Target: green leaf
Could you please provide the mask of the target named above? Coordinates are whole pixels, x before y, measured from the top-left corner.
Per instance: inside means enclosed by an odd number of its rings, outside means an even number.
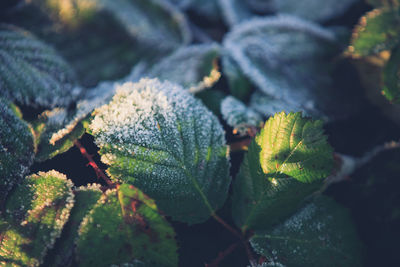
[[[396,47],[398,48],[394,49],[389,60],[386,64],[383,70],[383,84],[384,82],[383,91],[383,95],[392,103],[396,103],[396,104],[400,103],[400,71],[399,73],[400,67],[400,47]]]
[[[395,7],[399,5],[399,1],[397,0],[366,0],[367,3],[376,8],[381,7]]]
[[[203,87],[208,88],[218,81],[220,74],[216,66],[220,51],[220,47],[216,44],[203,44],[199,45],[191,45],[177,50],[172,54],[164,58],[159,62],[153,66],[145,76],[153,78],[157,78],[163,81],[167,80],[173,82],[177,83],[185,88],[195,92]]]
[[[326,177],[330,174],[333,164],[332,149],[326,141],[326,137],[322,133],[322,125],[320,121],[313,121],[302,117],[300,113],[292,113],[286,114],[282,112],[269,119],[260,133],[250,145],[248,152],[245,156],[239,172],[235,180],[233,198],[233,217],[237,225],[244,231],[248,229],[261,229],[276,224],[294,212],[301,202],[322,185],[321,179]]]
[[[223,74],[226,76],[229,86],[230,91],[233,96],[241,100],[246,100],[251,91],[251,87],[252,87],[251,83],[242,72],[240,68],[236,62],[229,55],[229,53],[224,53],[222,59]]]
[[[90,212],[84,219],[79,229],[79,237],[77,241],[77,260],[79,265],[84,266],[109,266],[113,264],[117,265],[135,260],[143,261],[147,266],[177,266],[178,262],[177,252],[177,246],[174,238],[175,234],[172,228],[167,222],[159,213],[153,200],[149,198],[136,188],[130,185],[124,184],[116,190],[110,190],[104,195],[101,198]]]
[[[262,122],[261,116],[252,109],[247,107],[244,103],[231,96],[226,96],[221,104],[221,110],[222,116],[229,126],[233,127],[233,132],[238,134],[242,136],[248,134],[248,129],[253,127],[254,128],[258,128]]]
[[[270,230],[256,232],[251,239],[251,243],[256,252],[281,263],[286,266],[300,267],[301,266],[324,266],[328,267],[332,266],[346,266],[350,267],[357,266],[363,266],[361,254],[362,247],[351,218],[349,212],[331,199],[324,196],[320,196],[311,203],[307,205],[283,223]]]
[[[188,92],[178,85],[167,82],[162,83],[157,80],[143,79],[136,84],[126,83],[119,88],[112,101],[107,105],[95,110],[96,114],[89,127],[102,156],[102,161],[110,166],[107,171],[114,180],[118,180],[135,185],[157,201],[158,208],[175,219],[190,223],[197,223],[205,221],[216,209],[222,206],[226,198],[230,181],[229,172],[229,164],[223,129],[216,117]]]
[[[27,124],[18,117],[10,103],[1,98],[0,99],[0,204],[2,204],[11,188],[16,184],[20,182],[21,180],[29,170],[29,168],[33,161],[34,151],[34,146],[32,133]]]
[[[352,39],[348,51],[354,57],[366,56],[376,54],[384,50],[390,50],[400,43],[400,24],[399,9],[382,8],[380,9],[376,9],[369,12],[361,18],[358,24],[354,29]]]
[[[74,191],[75,199],[75,203],[73,207],[68,221],[65,225],[61,235],[52,250],[49,251],[43,265],[46,266],[57,266],[62,267],[71,265],[74,258],[75,242],[78,236],[78,232],[79,226],[84,218],[95,205],[101,197],[102,193],[98,184],[93,184],[86,187],[81,186]]]
[[[104,0],[32,0],[17,10],[6,20],[11,23],[26,28],[42,39],[56,47],[59,52],[74,68],[79,78],[81,84],[87,87],[93,87],[103,80],[114,80],[122,78],[129,73],[133,66],[140,62],[151,64],[178,48],[190,42],[191,37],[185,16],[179,11],[163,0],[116,0],[112,1]]]
[[[53,49],[37,39],[26,31],[6,24],[0,24],[0,89],[5,97],[9,98],[22,104],[36,107],[40,106],[44,107],[67,106],[75,100],[79,94],[81,89],[75,86],[75,78],[71,69],[68,65]]]
[[[71,188],[73,185],[71,181],[66,179],[64,175],[54,171],[42,172],[27,177],[22,184],[15,189],[9,196],[6,204],[4,216],[5,222],[0,223],[1,232],[0,245],[0,265],[7,263],[15,264],[17,266],[37,266],[42,263],[44,257],[48,249],[52,247],[59,236],[63,227],[69,216],[69,214],[74,202],[74,196]]]
[[[343,101],[343,97],[337,97],[337,91],[332,86],[330,71],[331,66],[327,64],[338,51],[339,47],[334,33],[313,23],[287,15],[279,15],[271,17],[252,19],[235,26],[225,37],[223,44],[228,54],[240,69],[244,76],[248,78],[261,92],[270,97],[282,101],[286,104],[293,106],[296,111],[305,110],[309,113],[319,114],[320,118],[326,115],[334,116],[337,112],[337,106],[332,104]]]

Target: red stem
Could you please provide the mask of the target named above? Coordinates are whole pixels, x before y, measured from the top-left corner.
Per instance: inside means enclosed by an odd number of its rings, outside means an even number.
[[[104,180],[108,185],[108,186],[112,187],[116,186],[114,184],[105,174],[99,167],[93,159],[92,157],[77,139],[74,142],[74,145],[78,147],[81,153],[88,161],[89,162],[88,165],[90,165],[94,170],[98,179],[100,178]]]
[[[240,243],[236,243],[232,244],[226,249],[218,254],[217,258],[213,260],[210,264],[205,264],[205,267],[218,267],[219,263],[227,256],[233,252],[237,247],[239,244]]]

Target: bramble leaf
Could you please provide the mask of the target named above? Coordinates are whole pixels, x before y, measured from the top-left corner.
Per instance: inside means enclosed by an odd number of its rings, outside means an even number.
[[[71,211],[69,219],[65,225],[61,235],[52,250],[49,251],[46,257],[43,266],[57,266],[62,267],[71,265],[74,258],[75,242],[78,236],[78,229],[83,219],[100,199],[102,192],[100,189],[100,185],[96,184],[92,184],[85,187],[82,186],[74,190],[75,200],[75,204]]]
[[[1,98],[0,99],[0,205],[4,201],[9,191],[13,186],[21,181],[21,180],[29,170],[29,168],[33,161],[34,153],[34,145],[32,133],[28,125],[16,115],[12,108],[10,103]]]
[[[149,70],[145,75],[152,78],[157,78],[162,81],[166,80],[177,83],[185,88],[187,88],[191,91],[195,92],[200,91],[203,87],[206,88],[210,87],[216,83],[220,76],[216,63],[220,54],[220,47],[216,44],[203,44],[199,45],[191,45],[177,50],[172,54],[162,59]]]
[[[75,78],[71,68],[53,49],[37,39],[26,31],[10,25],[0,24],[0,90],[4,97],[8,98],[24,105],[37,107],[39,106],[44,107],[67,106],[75,100],[80,93],[81,89],[75,86]]]
[[[327,142],[325,137],[322,133],[322,121],[313,121],[302,117],[301,113],[292,113],[286,114],[282,112],[269,119],[261,132],[250,145],[234,184],[233,205],[233,217],[236,224],[244,230],[249,229],[264,229],[268,226],[274,225],[293,213],[302,201],[321,186],[321,180],[330,174],[333,164],[333,156],[332,149]]]
[[[149,198],[136,188],[130,185],[123,184],[116,190],[109,190],[100,199],[88,215],[84,218],[79,230],[79,236],[77,242],[77,260],[79,265],[84,266],[109,266],[113,264],[117,265],[135,260],[141,261],[150,266],[177,266],[178,262],[177,251],[177,246],[174,238],[175,234],[172,228],[167,222],[159,213],[153,200]]]
[[[346,266],[350,267],[355,266],[363,266],[361,262],[361,243],[358,237],[349,212],[331,199],[325,196],[320,196],[310,203],[284,222],[271,230],[261,231],[256,232],[251,239],[251,243],[256,252],[281,263],[286,266],[328,266]]]
[[[384,50],[390,50],[400,43],[400,26],[399,9],[382,8],[380,9],[376,9],[369,12],[360,19],[358,24],[354,29],[350,46],[349,45],[348,52],[355,57],[366,56],[376,54]]]
[[[339,50],[335,35],[330,31],[312,23],[287,15],[278,16],[249,20],[234,27],[232,31],[226,35],[223,43],[230,56],[236,63],[246,77],[266,95],[296,107],[301,106],[310,113],[319,113],[321,117],[327,113],[332,113],[332,104],[337,100],[336,91],[332,88],[332,82],[329,72],[329,66],[325,63]]]
[[[390,58],[383,69],[383,95],[392,103],[400,103],[400,71],[399,73],[400,67],[400,46],[393,50]]]
[[[160,209],[167,214],[178,220],[190,223],[198,223],[206,220],[218,208],[225,202],[230,181],[229,172],[229,164],[223,129],[216,117],[188,92],[178,85],[167,82],[160,83],[157,79],[143,79],[136,84],[126,83],[120,87],[111,102],[95,111],[95,116],[88,128],[94,136],[104,163],[109,165],[108,172],[113,179],[133,184],[155,199]]]
[[[0,265],[7,263],[11,263],[17,266],[37,266],[42,263],[44,257],[48,249],[53,246],[69,216],[70,211],[74,203],[74,196],[71,188],[73,185],[71,181],[66,179],[65,175],[59,173],[55,171],[40,172],[36,175],[32,175],[26,178],[21,185],[16,188],[8,197],[5,209],[4,218],[6,220],[1,223],[0,254]]]
[[[249,80],[242,72],[236,61],[231,58],[228,53],[224,53],[222,59],[223,74],[226,76],[229,86],[230,91],[233,96],[241,100],[245,100],[248,96],[250,94],[252,85]]]
[[[248,134],[248,129],[252,127],[256,128],[261,124],[262,120],[261,116],[252,109],[247,107],[244,103],[231,96],[226,96],[221,104],[221,111],[222,117],[226,120],[227,124],[233,128],[234,134],[236,132],[242,136]]]
[[[151,64],[178,48],[190,42],[191,37],[185,16],[178,10],[163,0],[63,0],[32,0],[17,10],[6,21],[20,26],[29,30],[45,41],[55,46],[59,52],[74,68],[79,78],[81,84],[87,87],[95,87],[100,81],[120,79],[129,73],[133,66],[140,62]]]

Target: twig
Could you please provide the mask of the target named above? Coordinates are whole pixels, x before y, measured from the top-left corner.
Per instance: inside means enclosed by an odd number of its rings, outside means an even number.
[[[217,258],[213,260],[210,264],[205,264],[205,267],[218,267],[219,263],[236,249],[239,244],[240,243],[232,243],[228,248],[223,251],[219,253],[218,254]]]
[[[93,168],[98,178],[100,178],[104,180],[108,185],[108,186],[112,187],[116,186],[114,184],[104,173],[98,166],[91,156],[78,140],[74,140],[74,145],[78,147],[82,155],[87,159],[89,163],[87,164],[89,165]]]

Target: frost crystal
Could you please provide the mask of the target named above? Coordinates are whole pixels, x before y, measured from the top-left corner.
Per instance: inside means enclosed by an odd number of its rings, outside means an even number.
[[[90,131],[94,135],[96,144],[101,148],[102,159],[111,167],[107,170],[113,179],[119,179],[137,186],[147,194],[156,200],[161,210],[177,219],[194,223],[207,219],[214,210],[222,205],[225,199],[230,180],[228,172],[229,166],[227,155],[227,147],[225,143],[224,132],[216,117],[188,92],[178,85],[168,82],[160,82],[156,79],[143,79],[137,83],[126,83],[117,88],[117,92],[111,102],[95,111],[95,116],[89,127]]]

